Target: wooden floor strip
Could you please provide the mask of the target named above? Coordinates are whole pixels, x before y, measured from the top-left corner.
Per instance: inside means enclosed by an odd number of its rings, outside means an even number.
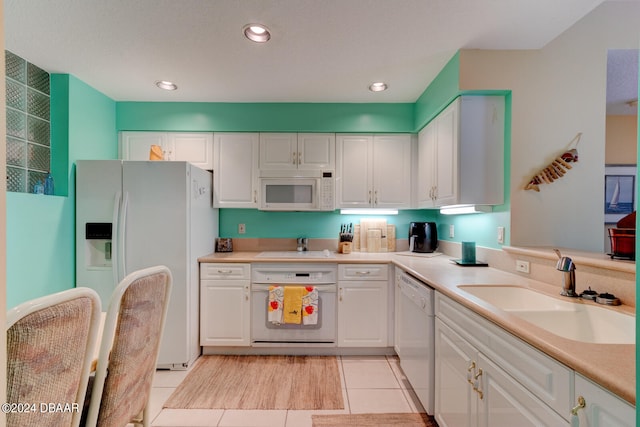
[[[381,414],[352,414],[312,415],[312,427],[351,427],[355,426],[402,427],[438,427],[434,419],[423,413],[385,413]]]
[[[164,408],[185,409],[296,409],[301,410],[344,409],[339,370],[336,357],[322,356],[251,356],[218,355],[200,357],[185,379],[164,404]]]

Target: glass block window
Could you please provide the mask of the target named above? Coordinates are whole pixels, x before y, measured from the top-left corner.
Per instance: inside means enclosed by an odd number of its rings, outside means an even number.
[[[5,51],[6,71],[6,118],[7,140],[7,191],[18,192],[33,192],[34,185],[39,181],[43,182],[50,168],[50,74],[9,51]]]

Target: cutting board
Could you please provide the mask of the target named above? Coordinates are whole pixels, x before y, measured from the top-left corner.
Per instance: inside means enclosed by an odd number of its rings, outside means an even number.
[[[361,220],[360,227],[360,252],[387,252],[388,241],[387,234],[387,223],[385,219],[369,219],[365,220]]]
[[[395,252],[396,250],[396,229],[394,225],[387,225],[387,251],[390,252]]]

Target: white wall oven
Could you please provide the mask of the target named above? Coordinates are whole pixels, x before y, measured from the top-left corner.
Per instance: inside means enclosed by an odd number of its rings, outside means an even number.
[[[335,264],[280,263],[252,264],[251,303],[251,340],[253,345],[297,345],[304,344],[335,345],[337,333],[337,309],[336,305],[337,293],[337,269]],[[269,319],[269,286],[313,286],[317,292],[318,297],[317,306],[317,320],[314,324],[276,323]]]

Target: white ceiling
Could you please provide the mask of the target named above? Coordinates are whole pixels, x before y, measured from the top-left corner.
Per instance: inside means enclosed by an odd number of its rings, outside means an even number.
[[[638,99],[638,79],[639,51],[636,49],[613,49],[608,51],[607,58],[607,114],[612,115],[637,115],[637,106],[629,106],[629,101]]]
[[[462,48],[499,49],[537,49],[544,46],[600,4],[601,0],[211,0],[4,0],[6,48],[49,72],[72,74],[116,101],[265,102],[414,102],[456,51]],[[265,24],[272,32],[271,42],[261,45],[246,40],[241,33],[243,25],[254,22]],[[178,91],[166,92],[154,87],[154,80],[173,80],[179,87]],[[381,94],[367,91],[369,83],[380,80],[387,82],[390,88]]]

